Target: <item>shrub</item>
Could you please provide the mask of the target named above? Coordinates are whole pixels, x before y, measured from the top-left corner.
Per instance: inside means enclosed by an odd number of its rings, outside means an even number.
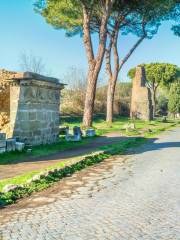
[[[175,115],[180,113],[180,80],[178,81],[177,82],[172,84],[170,89],[169,96],[168,108],[169,112]]]

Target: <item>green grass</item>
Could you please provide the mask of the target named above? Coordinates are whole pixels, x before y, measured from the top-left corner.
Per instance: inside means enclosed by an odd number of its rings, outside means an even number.
[[[17,151],[13,152],[5,153],[0,155],[0,165],[9,164],[18,162],[23,161],[28,158],[30,157],[34,158],[38,157],[45,156],[59,152],[66,151],[64,150],[69,150],[75,148],[85,145],[93,140],[90,138],[83,138],[83,140],[79,142],[67,142],[64,138],[60,138],[59,142],[53,144],[49,144],[37,146],[34,146],[31,153],[27,153],[26,148],[24,151],[20,152]]]
[[[133,120],[129,118],[116,116],[114,117],[114,121],[110,127],[110,125],[106,123],[104,115],[94,116],[93,127],[96,131],[97,135],[100,136],[107,133],[114,132],[119,132],[125,135],[130,136],[135,135],[139,135],[141,129],[142,130],[153,129],[160,128],[164,127],[165,128],[172,126],[172,125],[180,123],[180,122],[173,120],[169,119],[166,123],[163,123],[161,118],[157,119],[158,120],[151,121]],[[65,116],[64,118],[63,116],[61,121],[62,125],[71,127],[72,128],[73,126],[80,125],[82,121],[82,117],[74,117],[76,116],[71,117]],[[123,129],[123,126],[128,123],[134,123],[136,127],[136,131],[132,131],[128,133]]]
[[[96,128],[99,136],[105,133],[110,132],[118,131],[126,135],[135,136],[131,138],[120,142],[115,144],[104,146],[96,150],[99,151],[104,150],[106,152],[102,153],[97,153],[96,151],[94,156],[91,155],[87,156],[81,156],[69,159],[63,162],[57,163],[47,168],[36,171],[29,172],[25,174],[9,179],[0,180],[0,192],[1,192],[4,186],[8,184],[22,184],[24,185],[23,189],[19,189],[5,193],[0,193],[0,204],[1,205],[9,204],[14,202],[18,199],[22,197],[27,196],[34,192],[39,191],[48,187],[62,178],[77,171],[79,171],[84,168],[91,165],[96,164],[113,155],[121,154],[125,154],[128,149],[134,148],[139,146],[146,142],[148,139],[158,135],[159,133],[163,131],[179,124],[179,122],[175,122],[170,119],[167,123],[163,123],[159,120],[148,122],[138,120],[134,121],[137,129],[126,133],[125,130],[122,130],[124,124],[132,121],[126,118],[117,118],[111,128],[101,119],[99,119],[95,122],[93,127]],[[49,154],[53,153],[57,151],[61,151],[83,145],[94,140],[86,138],[81,142],[68,143],[64,140],[60,143],[55,144],[51,145],[46,145],[33,148],[32,156],[40,156]],[[16,153],[8,153],[1,155],[1,161],[7,163],[12,161],[12,156],[18,157],[18,159],[23,158],[28,154],[25,152],[20,153],[14,152]],[[27,180],[31,179],[34,176],[48,170],[53,170],[58,168],[59,170],[52,174],[37,181],[27,184]],[[78,125],[77,119],[71,126]],[[136,136],[141,134],[141,136],[136,137]],[[64,122],[65,126],[66,124],[65,120]]]
[[[52,170],[58,167],[64,167],[67,163],[69,164],[72,162],[70,161],[63,161],[65,162],[61,162],[53,165],[44,169],[36,170],[37,171],[32,171],[22,175],[15,177],[7,179],[1,180],[0,181],[0,192],[1,192],[4,186],[8,184],[13,184],[17,185],[24,184],[30,179],[34,176],[41,173],[41,172],[49,170]]]
[[[170,119],[167,123],[163,123],[160,119],[155,121],[148,122],[139,120],[132,120],[126,117],[122,117],[116,116],[112,125],[113,126],[109,126],[105,121],[103,115],[94,117],[93,128],[96,129],[97,137],[107,133],[114,132],[118,132],[123,135],[130,136],[145,135],[147,138],[149,134],[148,129],[151,129],[155,134],[161,131],[161,129],[166,129],[178,123]],[[0,165],[2,165],[14,163],[24,161],[29,158],[34,158],[48,155],[72,149],[83,146],[93,141],[93,138],[83,138],[83,140],[79,142],[69,142],[65,141],[64,137],[60,137],[59,142],[54,144],[49,144],[37,146],[33,148],[31,153],[27,153],[26,150],[22,152],[17,152],[5,153],[0,155]],[[72,127],[81,124],[82,118],[80,117],[62,117],[61,125]],[[135,123],[136,129],[131,131],[127,132],[122,128],[127,122]]]
[[[132,149],[130,148],[135,148],[145,143],[149,139],[142,137],[137,137],[133,138],[130,139],[126,140],[125,140],[120,143],[118,143],[110,145],[104,146],[99,149],[101,149],[108,152],[111,156],[114,155],[121,154],[125,154],[127,150]]]
[[[39,171],[33,171],[28,173],[12,178],[8,179],[0,180],[0,192],[1,192],[4,186],[8,184],[13,184],[17,185],[21,184],[25,184],[28,179],[30,179],[35,175],[39,173]]]
[[[34,171],[11,179],[1,180],[0,183],[0,206],[2,206],[16,202],[16,200],[26,196],[28,196],[34,192],[40,191],[51,186],[54,183],[65,177],[70,175],[85,168],[101,162],[106,159],[113,155],[125,153],[126,150],[130,148],[139,146],[146,141],[144,138],[136,138],[131,138],[133,139],[123,141],[121,144],[116,144],[108,146],[102,147],[103,151],[97,152],[90,155],[85,156],[71,159],[71,161],[67,161],[56,164],[44,170],[44,172],[48,170],[57,170],[52,172],[47,176],[43,176],[40,180],[34,181],[27,185],[27,180],[31,179],[35,175],[42,173],[42,171]],[[23,184],[23,188],[21,188],[5,193],[2,192],[3,187],[8,184]]]

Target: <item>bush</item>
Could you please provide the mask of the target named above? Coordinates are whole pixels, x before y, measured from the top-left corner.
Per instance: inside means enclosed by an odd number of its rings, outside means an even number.
[[[168,108],[169,112],[173,114],[174,115],[179,114],[180,112],[180,80],[178,81],[177,82],[172,84],[170,89],[169,96]]]
[[[162,116],[167,115],[168,111],[168,100],[166,96],[161,94],[158,98],[157,103],[157,115]]]
[[[61,111],[63,115],[75,115],[80,116],[83,114],[84,104],[85,95],[85,91],[84,87],[80,88],[80,87],[72,89],[67,89],[63,90],[62,94],[62,98]],[[114,107],[114,112],[116,115],[129,116],[130,111],[131,91],[131,84],[129,83],[119,83],[117,86],[115,94]],[[95,101],[94,112],[96,114],[106,114],[106,102],[107,86],[102,86],[97,88]]]

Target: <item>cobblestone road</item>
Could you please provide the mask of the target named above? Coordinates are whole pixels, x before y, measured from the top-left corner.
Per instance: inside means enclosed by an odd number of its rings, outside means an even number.
[[[2,238],[4,240],[54,240],[108,240],[180,240],[180,129],[176,129],[161,135],[159,139],[154,142],[141,147],[135,155],[123,157],[116,157],[109,159],[98,165],[82,171],[64,180],[47,190],[34,195],[30,198],[22,200],[17,204],[1,211],[0,215]]]

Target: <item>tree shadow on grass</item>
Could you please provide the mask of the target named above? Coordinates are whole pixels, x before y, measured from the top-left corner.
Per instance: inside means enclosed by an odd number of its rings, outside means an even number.
[[[112,148],[114,144],[116,148],[121,147],[121,145],[127,142],[126,150],[125,154],[134,154],[134,152],[138,154],[145,152],[151,151],[155,151],[166,148],[180,148],[180,142],[165,142],[161,143],[157,142],[158,138],[148,139],[144,137],[135,137],[117,136],[113,136],[109,137],[105,136],[101,136],[93,139],[89,143],[73,146],[65,150],[61,150],[51,154],[43,156],[39,156],[39,157],[31,155],[24,155],[24,158],[22,158],[18,159],[18,153],[16,153],[17,155],[17,159],[13,159],[12,162],[7,161],[9,162],[2,161],[2,163],[0,159],[0,165],[15,165],[21,163],[39,163],[43,164],[43,162],[52,162],[56,161],[58,162],[63,161],[69,158],[77,157],[83,155],[88,154],[94,151],[102,149],[100,148],[106,146],[107,146],[107,149],[112,146]],[[137,141],[137,146],[132,145]],[[144,142],[148,142],[148,144],[142,145],[142,143],[146,143]],[[46,146],[42,146],[46,152]],[[139,143],[140,147],[138,147],[138,141]]]
[[[44,169],[54,164],[62,162],[74,157],[80,157],[81,155],[85,155],[103,149],[111,149],[111,147],[115,148],[115,155],[121,154],[126,155],[140,154],[146,152],[158,151],[158,150],[170,148],[180,148],[180,142],[158,142],[158,138],[149,139],[142,137],[121,137],[123,136],[115,137],[109,137],[103,136],[92,139],[92,141],[83,146],[75,147],[77,148],[70,149],[46,156],[36,157],[30,156],[25,158],[18,161],[18,157],[16,162],[14,161],[10,164],[3,164],[2,169],[0,165],[0,179],[6,179],[4,178],[14,177],[28,172],[37,170]],[[146,142],[148,144],[142,144]],[[119,148],[121,150],[118,152]]]
[[[63,150],[63,148],[59,142],[59,152],[57,147],[53,154],[51,153],[47,155],[37,156],[35,156],[35,154],[38,150],[42,151],[44,150],[45,151],[52,147],[53,149],[53,144],[49,145],[45,145],[34,147],[34,151],[32,154],[20,153],[17,152],[13,153],[6,153],[2,155],[2,160],[0,155],[0,165],[7,165],[23,163],[30,162],[34,163],[46,161],[54,161],[52,160],[60,161],[68,158],[75,157],[91,152],[98,149],[100,147],[107,145],[116,144],[126,140],[130,138],[129,137],[125,137],[119,136],[113,137],[99,136],[88,140],[90,141],[89,142],[82,144],[82,142],[71,142],[65,143],[69,145],[67,149]],[[13,157],[11,161],[7,161],[3,160],[3,155],[8,157],[4,158]],[[64,142],[61,143],[64,144]],[[14,155],[15,157],[12,156]]]

